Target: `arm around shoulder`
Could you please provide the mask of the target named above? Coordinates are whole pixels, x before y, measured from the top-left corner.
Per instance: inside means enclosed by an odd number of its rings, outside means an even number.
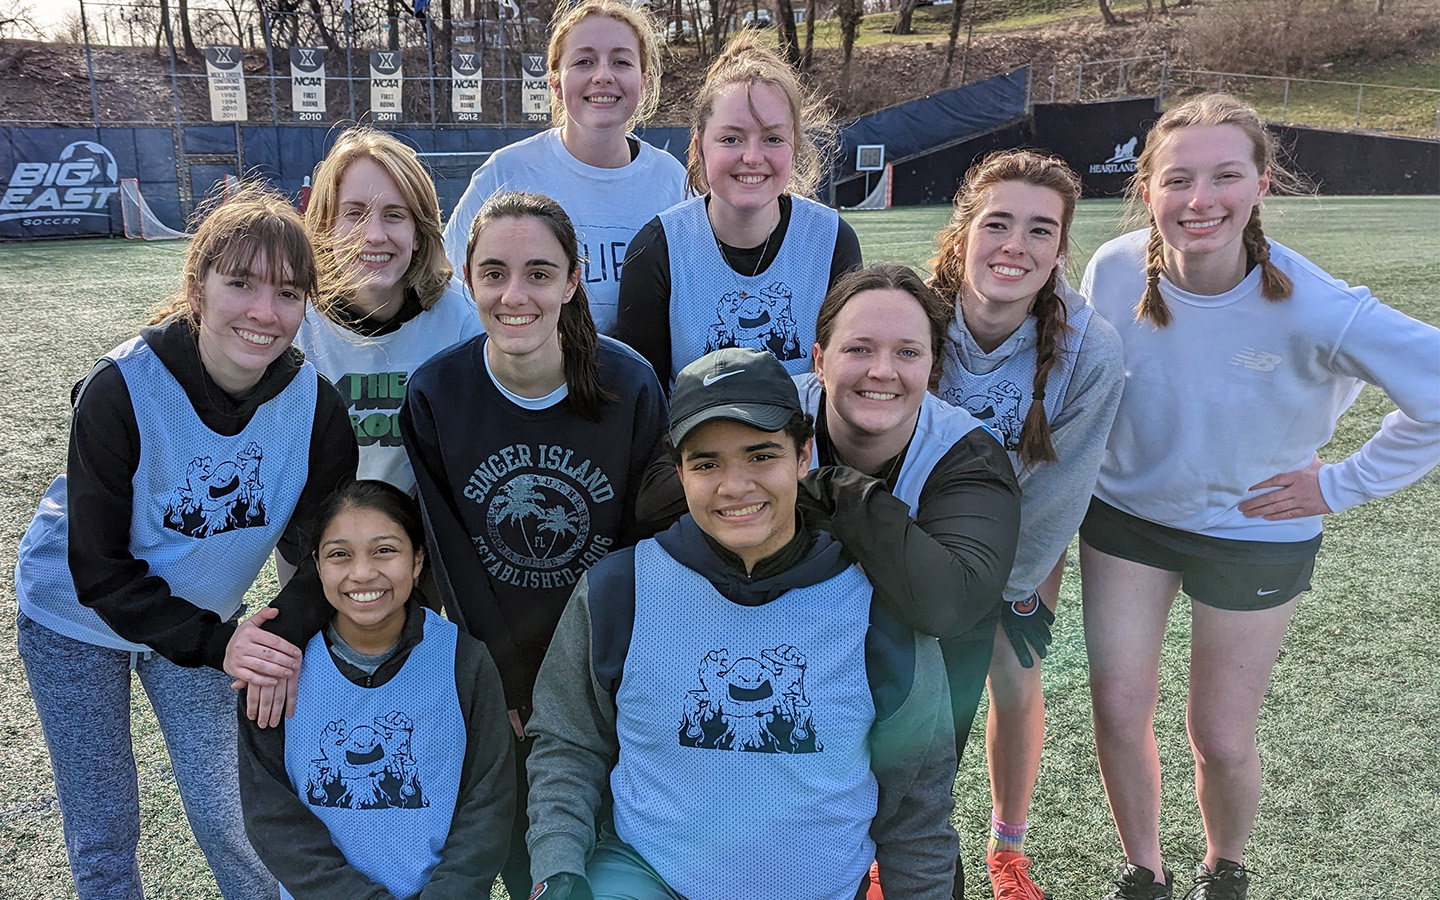
[[[1008,601],[1023,600],[1043,582],[1071,542],[1087,510],[1123,389],[1123,349],[1115,329],[1097,314],[1092,316],[1074,359],[1075,369],[1060,411],[1051,424],[1052,443],[1057,459],[1051,463],[1041,462],[1025,466],[1018,477],[1021,490],[1021,522],[1015,562],[1003,596]]]
[[[329,621],[333,611],[321,598],[318,573],[309,551],[313,536],[314,517],[323,501],[337,489],[355,479],[358,462],[358,449],[347,409],[335,388],[322,376],[318,376],[319,386],[309,454],[307,481],[279,545],[280,554],[297,569],[271,605],[281,613],[261,626],[300,648]]]
[[[668,385],[671,371],[670,295],[671,291],[668,243],[658,215],[642,228],[630,242],[625,263],[621,271],[615,337],[627,344],[650,363],[662,385]]]

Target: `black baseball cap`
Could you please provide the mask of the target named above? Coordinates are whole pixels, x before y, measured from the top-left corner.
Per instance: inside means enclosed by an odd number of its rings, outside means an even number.
[[[678,447],[696,426],[715,419],[733,420],[765,432],[778,432],[797,413],[803,411],[795,383],[778,359],[769,353],[748,348],[732,347],[714,351],[687,365],[678,373],[671,395],[670,413],[672,422],[669,433],[672,445]]]

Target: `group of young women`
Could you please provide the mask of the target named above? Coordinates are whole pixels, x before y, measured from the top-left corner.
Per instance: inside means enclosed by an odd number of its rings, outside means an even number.
[[[139,335],[108,353],[76,389],[68,467],[47,492],[18,552],[19,646],[50,752],[76,890],[81,898],[140,897],[138,783],[129,734],[130,670],[138,672],[166,739],[186,813],[223,896],[475,897],[499,875],[512,897],[527,896],[525,731],[536,673],[573,583],[603,554],[647,535],[636,504],[667,427],[666,386],[684,364],[720,346],[767,349],[788,365],[816,422],[816,467],[802,485],[802,508],[837,536],[908,625],[941,637],[962,753],[987,677],[991,700],[986,739],[993,798],[986,866],[996,898],[1040,899],[1023,845],[1045,731],[1041,674],[1069,543],[1077,530],[1099,765],[1126,861],[1109,899],[1172,897],[1158,833],[1160,767],[1153,732],[1163,627],[1179,589],[1193,599],[1189,724],[1207,843],[1193,895],[1208,900],[1246,896],[1245,850],[1258,806],[1260,771],[1254,733],[1271,668],[1320,544],[1321,516],[1400,489],[1440,462],[1440,336],[1263,236],[1260,203],[1284,174],[1255,111],[1222,94],[1194,99],[1159,118],[1139,159],[1132,195],[1144,227],[1099,249],[1076,292],[1064,278],[1080,181],[1060,160],[1027,150],[993,154],[968,173],[926,280],[901,265],[862,266],[855,232],[814,200],[828,128],[787,65],[753,36],[737,37],[715,62],[696,100],[688,169],[629,133],[655,107],[659,57],[651,22],[618,0],[584,0],[556,21],[548,53],[556,127],[498,152],[479,170],[444,231],[432,181],[402,142],[367,128],[345,133],[320,165],[305,221],[280,197],[249,187],[220,204],[195,232],[178,294]],[[1380,385],[1399,406],[1356,454],[1328,466],[1315,455],[1364,381]],[[242,596],[276,548],[283,586],[274,603],[242,623]],[[246,689],[237,729],[231,682]]]

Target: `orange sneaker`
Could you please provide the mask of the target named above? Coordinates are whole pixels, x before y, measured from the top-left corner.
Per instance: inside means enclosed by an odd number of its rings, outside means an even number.
[[[987,865],[995,900],[1048,900],[1048,896],[1029,878],[1028,871],[1032,861],[1019,852],[1009,851],[998,851],[987,858]]]
[[[879,875],[878,862],[873,862],[868,874],[869,882],[869,886],[865,895],[865,900],[883,900]]]

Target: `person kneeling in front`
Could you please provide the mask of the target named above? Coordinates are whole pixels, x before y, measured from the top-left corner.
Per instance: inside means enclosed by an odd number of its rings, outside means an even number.
[[[957,837],[950,824],[955,758],[945,676],[937,642],[909,630],[884,611],[869,582],[829,535],[807,526],[796,507],[798,480],[808,471],[813,427],[784,368],[768,353],[731,347],[703,357],[680,371],[673,392],[669,438],[690,513],[655,538],[609,555],[582,576],[557,629],[536,685],[528,840],[537,897],[727,900],[784,896],[798,900],[851,900],[864,889],[872,860],[879,860],[887,899],[950,897]]]

